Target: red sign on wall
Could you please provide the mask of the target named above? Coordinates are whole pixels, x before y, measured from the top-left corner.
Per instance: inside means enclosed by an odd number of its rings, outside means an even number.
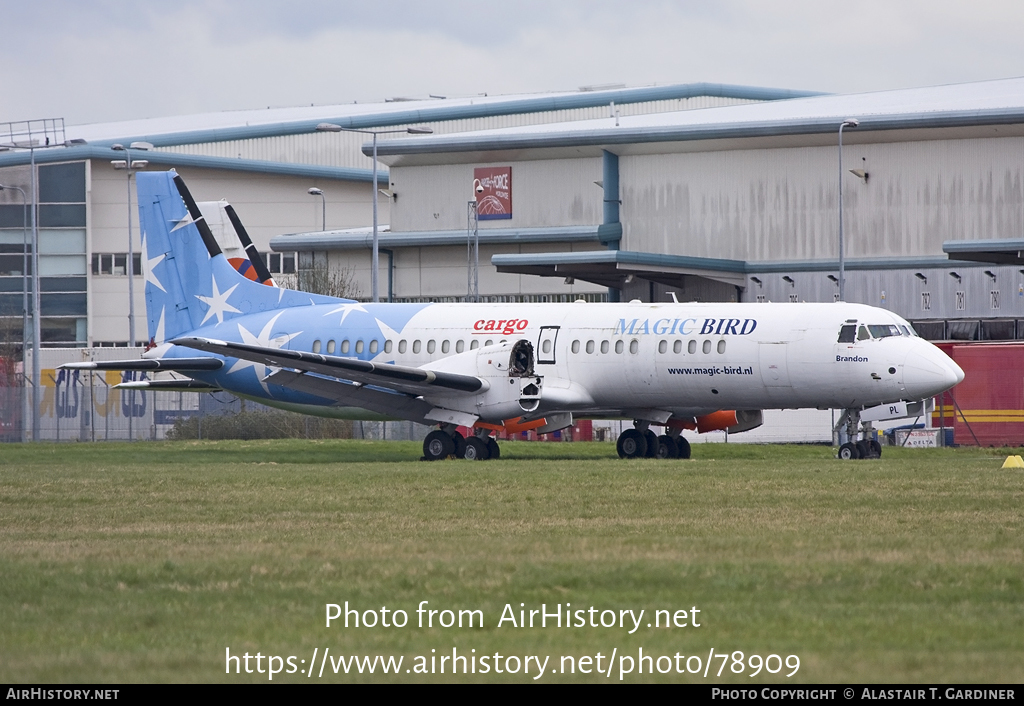
[[[474,169],[474,192],[477,198],[477,212],[479,220],[489,220],[512,219],[511,166],[505,167],[482,167]]]

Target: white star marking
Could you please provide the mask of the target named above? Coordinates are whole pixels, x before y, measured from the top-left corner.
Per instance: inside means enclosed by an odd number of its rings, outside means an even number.
[[[156,327],[154,342],[161,345],[165,340],[165,308],[161,308],[161,312],[159,320]]]
[[[190,214],[186,211],[185,215],[181,219],[171,222],[175,223],[174,227],[170,230],[173,232],[177,230],[195,222],[192,218]],[[199,217],[201,218],[197,220],[202,220],[203,217]]]
[[[215,315],[219,324],[223,322],[225,312],[242,313],[238,309],[229,304],[227,300],[239,284],[235,284],[223,293],[219,292],[215,277],[212,277],[212,285],[213,289],[212,296],[208,297],[200,295],[195,295],[199,300],[206,304],[209,308],[200,325],[207,323],[205,322]]]
[[[237,325],[244,344],[269,348],[280,349],[291,340],[303,332],[279,335],[271,340],[270,335],[277,320],[283,312],[280,312],[267,323],[258,336],[251,333],[240,324]],[[229,374],[252,368],[256,374],[261,386],[269,395],[269,390],[264,380],[268,375],[268,371],[275,371],[280,368],[272,368],[261,363],[239,359],[228,372]]]
[[[150,259],[149,258],[145,259],[143,265],[145,282],[150,283],[162,291],[166,293],[166,290],[160,282],[154,271],[155,267],[165,258],[165,254],[160,254],[158,257]]]
[[[357,311],[365,313],[368,313],[361,303],[355,302],[352,303],[344,304],[324,314],[324,316],[329,316],[343,311],[339,325],[344,325],[345,320],[352,311]]]
[[[375,319],[381,331],[384,341],[380,348],[379,352],[372,358],[372,362],[376,362],[395,363],[395,353],[401,334],[390,327],[379,319]],[[391,340],[395,348],[389,353],[385,352],[386,340]]]

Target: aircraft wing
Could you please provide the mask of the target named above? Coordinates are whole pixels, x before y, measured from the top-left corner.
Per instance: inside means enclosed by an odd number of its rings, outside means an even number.
[[[217,370],[223,367],[224,361],[212,358],[172,358],[168,359],[139,359],[116,361],[100,361],[69,363],[61,365],[60,368],[75,370],[158,371],[186,372],[193,371],[210,371]]]
[[[173,340],[173,344],[226,356],[252,361],[272,367],[287,368],[399,391],[416,396],[443,393],[450,394],[454,393],[473,394],[487,390],[488,385],[485,381],[475,376],[428,370],[408,366],[374,363],[355,359],[297,351],[279,349],[198,337],[184,337]]]
[[[338,405],[356,407],[396,418],[407,419],[427,424],[432,422],[425,417],[433,410],[433,405],[411,394],[396,392],[288,370],[278,370],[266,378],[267,382],[332,400]]]

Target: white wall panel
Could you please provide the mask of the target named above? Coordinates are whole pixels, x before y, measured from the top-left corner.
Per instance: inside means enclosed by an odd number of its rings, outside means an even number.
[[[750,260],[820,259],[838,256],[838,152],[836,147],[796,148],[630,156],[620,158],[620,183],[623,202],[624,248],[665,253]],[[844,203],[847,255],[853,257],[940,255],[942,241],[957,239],[1012,238],[1024,236],[1024,138],[1003,138],[850,145],[844,147]],[[846,170],[864,167],[870,175],[866,184]]]

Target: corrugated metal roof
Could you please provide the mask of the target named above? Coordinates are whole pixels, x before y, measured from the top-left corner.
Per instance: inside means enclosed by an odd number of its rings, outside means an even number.
[[[700,96],[714,96],[758,101],[788,99],[820,94],[813,92],[705,83],[692,83],[663,86],[527,95],[485,96],[362,104],[353,104],[223,112],[67,127],[67,136],[101,144],[139,140],[149,141],[157,147],[296,134],[312,132],[318,122],[331,122],[353,128],[398,125],[599,106],[611,103],[623,104]]]
[[[414,141],[383,140],[378,142],[378,154],[385,163],[394,164],[399,160],[385,158],[391,156],[590,146],[595,147],[639,143],[826,133],[836,131],[843,120],[855,117],[861,122],[855,133],[878,130],[1024,123],[1024,77],[973,83],[857,94],[821,96],[734,106],[621,117],[617,127],[611,119],[528,126],[453,135],[424,136]]]

